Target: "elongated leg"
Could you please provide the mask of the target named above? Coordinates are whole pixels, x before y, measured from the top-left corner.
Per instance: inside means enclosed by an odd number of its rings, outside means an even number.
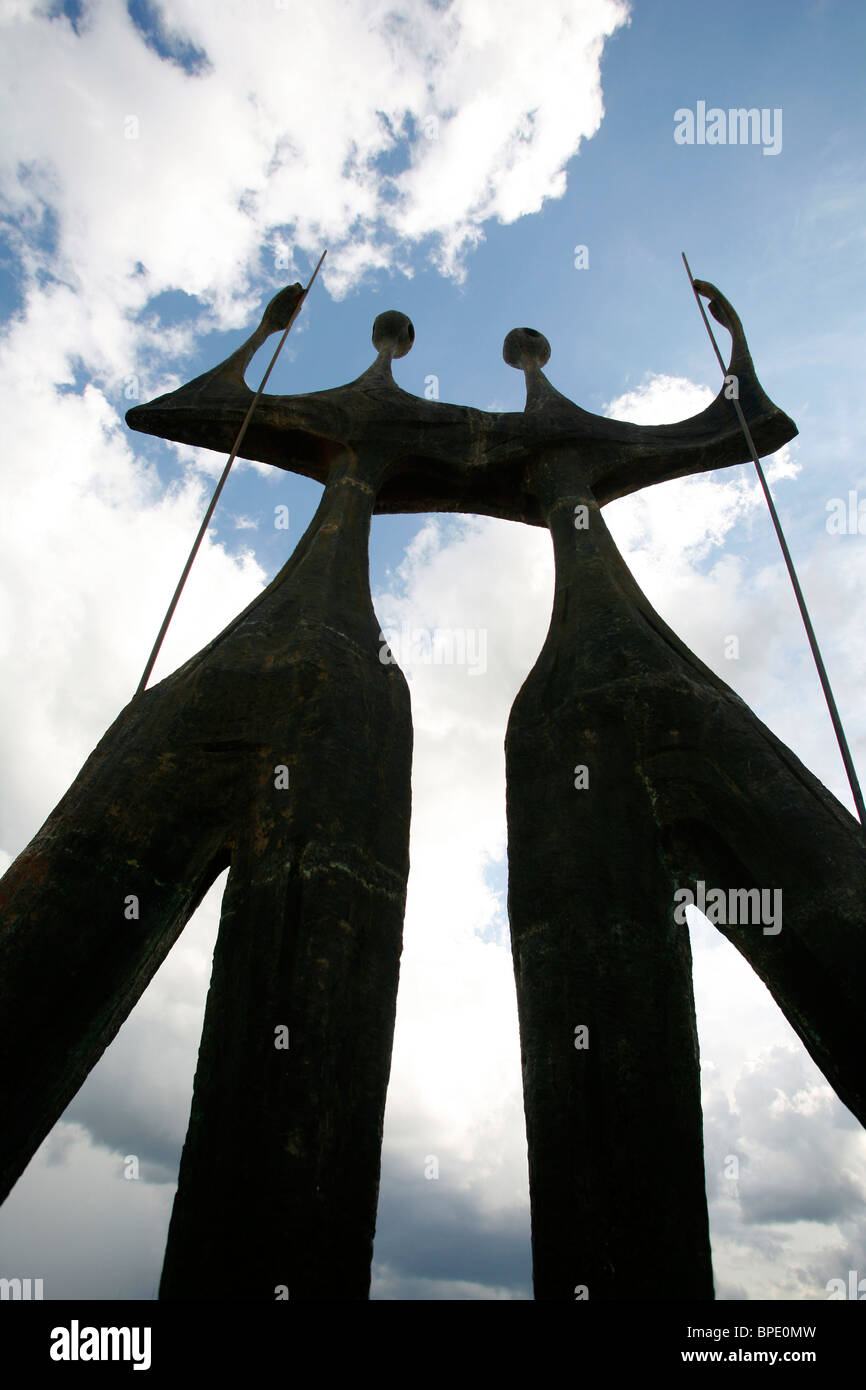
[[[74,784],[27,848],[18,856],[0,882],[0,1201],[5,1197],[134,1006],[194,909],[227,861],[225,817],[221,813],[217,768],[182,741],[173,743],[169,704],[154,691],[126,708],[88,760]]]
[[[636,728],[639,764],[650,794],[660,841],[676,886],[709,897],[708,915],[755,969],[837,1094],[861,1121],[866,1124],[866,1041],[861,1020],[866,982],[866,934],[863,929],[866,898],[866,840],[859,824],[797,759],[735,696],[690,689],[682,682],[666,696],[666,730]]]
[[[192,1108],[160,1291],[160,1298],[306,1299],[360,1299],[368,1296],[375,1222],[384,1109],[390,1065],[402,931],[404,884],[371,862],[348,864],[345,844],[327,851],[272,843],[264,854],[244,848],[235,856],[226,893],[197,1069]]]
[[[698,660],[656,614],[622,561],[595,504],[587,498],[588,527],[577,533],[571,522],[572,503],[554,469],[546,483],[558,574],[550,630],[537,664],[516,700],[506,740],[511,918],[521,1026],[538,1297],[566,1297],[570,1247],[580,1248],[603,1297],[630,1298],[642,1286],[647,1297],[710,1296],[705,1204],[699,1189],[700,1149],[697,1061],[685,924],[672,921],[675,891],[703,883],[726,894],[763,890],[782,903],[781,931],[769,923],[719,926],[754,966],[838,1094],[861,1119],[866,1119],[861,1015],[866,959],[862,922],[866,868],[862,830],[845,810],[718,677]],[[604,1039],[623,1035],[609,1055],[592,1058],[592,1031],[585,1070],[569,1071],[557,1050],[568,1013],[597,1011]],[[574,789],[569,776],[574,765],[586,765],[588,786]],[[620,1245],[605,1267],[605,1221]],[[618,1204],[635,1215],[634,1240],[617,1215]],[[567,1172],[555,1164],[558,1150],[569,1154]]]
[[[564,1300],[713,1298],[704,1174],[699,1065],[688,934],[673,921],[673,889],[654,834],[650,798],[636,773],[629,724],[611,698],[574,698],[551,717],[529,679],[512,710],[506,743],[509,852],[509,906],[520,1026],[531,1192],[535,1298]]]
[[[383,865],[389,889],[406,880],[412,734],[408,690],[396,666],[382,666],[367,577],[367,537],[375,487],[340,476],[329,489],[305,537],[273,583],[203,651],[124,709],[42,829],[0,882],[0,1196],[5,1196],[127,1016],[204,893],[241,844],[256,845],[269,797],[286,798],[274,784],[277,763],[292,773],[291,826],[284,834],[295,845],[343,846],[342,862]],[[352,682],[359,661],[367,675]]]
[[[407,876],[412,738],[408,688],[398,668],[379,659],[382,646],[367,587],[366,546],[373,492],[348,481],[323,499],[323,526],[291,582],[295,618],[282,617],[275,661],[266,673],[268,715],[247,729],[256,764],[238,807],[237,828],[195,1083],[191,1116],[159,1295],[168,1299],[232,1298],[357,1299],[368,1296],[384,1110],[391,1055]],[[271,619],[261,612],[257,641]]]

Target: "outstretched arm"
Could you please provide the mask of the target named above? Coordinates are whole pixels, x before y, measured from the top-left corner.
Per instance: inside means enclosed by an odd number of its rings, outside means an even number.
[[[601,464],[592,482],[600,505],[652,483],[750,461],[751,452],[743,434],[732,401],[737,398],[760,454],[773,453],[798,434],[794,422],[770,400],[759,383],[739,315],[723,294],[708,281],[695,281],[695,289],[708,300],[711,314],[732,336],[731,354],[724,382],[714,401],[702,413],[672,425],[638,426],[620,422],[610,422],[621,434],[627,452],[611,466],[607,461]]]

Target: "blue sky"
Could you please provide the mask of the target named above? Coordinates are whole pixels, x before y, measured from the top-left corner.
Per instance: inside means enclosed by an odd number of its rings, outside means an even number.
[[[0,582],[0,643],[9,673],[0,696],[0,868],[26,845],[134,689],[223,458],[130,433],[124,411],[212,367],[250,333],[270,295],[329,255],[268,388],[291,394],[349,382],[372,361],[371,322],[386,307],[411,315],[417,340],[394,374],[405,390],[492,409],[521,409],[524,383],[500,356],[505,333],[524,323],[551,341],[550,381],[587,410],[653,422],[687,417],[718,389],[716,365],[679,258],[722,289],[740,313],[764,389],[799,425],[800,437],[767,465],[857,762],[866,769],[866,723],[859,708],[866,656],[859,614],[866,573],[863,533],[830,534],[828,505],[866,495],[860,357],[864,279],[864,10],[858,3],[735,3],[720,7],[642,0],[353,4],[226,0],[46,5],[0,0],[3,124],[0,384],[6,429]],[[409,666],[416,733],[412,865],[373,1284],[375,1298],[530,1298],[525,1142],[505,901],[503,740],[509,707],[544,638],[553,587],[548,537],[498,521],[410,516],[374,520],[370,580],[382,625],[483,631],[487,668]],[[707,1174],[718,1296],[726,1298],[822,1299],[828,1279],[866,1268],[866,1144],[751,972],[705,924],[692,924],[705,1097]],[[153,1297],[185,1126],[219,903],[219,885],[0,1213],[0,1274],[44,1277],[47,1297]],[[666,620],[848,806],[844,775],[770,525],[747,468],[660,486],[608,506],[605,516],[639,581]],[[157,680],[205,643],[279,570],[311,517],[322,489],[279,470],[237,464],[156,669]],[[677,144],[676,113],[699,105],[781,112],[776,154],[757,144]],[[123,1179],[125,1155],[141,1156],[141,1181]],[[742,1159],[739,1182],[724,1177],[730,1154]],[[276,506],[289,507],[289,532],[274,528]],[[440,1179],[424,1179],[428,1155],[439,1157]],[[270,343],[247,372],[255,385]]]

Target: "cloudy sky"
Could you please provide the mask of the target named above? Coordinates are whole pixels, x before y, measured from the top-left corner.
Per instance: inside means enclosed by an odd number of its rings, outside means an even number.
[[[0,0],[2,260],[0,370],[4,431],[0,561],[0,869],[27,844],[135,687],[223,458],[130,433],[124,411],[213,366],[245,337],[278,286],[307,277],[324,246],[329,256],[270,386],[289,393],[349,382],[372,361],[371,322],[386,307],[412,316],[417,343],[394,371],[404,389],[490,409],[521,409],[523,380],[500,357],[506,331],[528,323],[551,340],[550,380],[585,409],[646,422],[682,419],[715,395],[720,380],[679,256],[725,292],[741,314],[764,388],[797,422],[801,434],[768,468],[858,766],[866,773],[866,646],[859,614],[866,583],[865,397],[859,379],[864,293],[864,8],[855,0],[735,0],[721,8],[674,0],[316,0],[64,0]],[[383,627],[484,633],[484,665],[431,665],[402,652],[415,722],[412,863],[373,1276],[376,1299],[525,1299],[531,1297],[527,1174],[515,1002],[505,906],[504,734],[509,708],[545,637],[552,594],[552,554],[546,533],[494,520],[411,516],[376,520],[370,550],[374,602]],[[721,1299],[822,1299],[828,1279],[866,1270],[866,1137],[827,1085],[748,965],[697,917],[692,927],[705,1106],[707,1182],[717,1291]],[[0,1275],[43,1277],[47,1298],[154,1298],[187,1118],[222,879],[0,1212]],[[607,507],[606,517],[637,578],[663,617],[850,808],[851,800],[783,566],[750,468],[662,485]],[[311,518],[322,489],[272,468],[237,464],[154,674],[163,677],[219,631],[280,568]],[[699,107],[766,111],[765,137],[757,144],[681,143],[674,134]],[[140,1180],[124,1179],[125,1156],[140,1158]],[[289,531],[274,526],[277,507],[289,507]]]

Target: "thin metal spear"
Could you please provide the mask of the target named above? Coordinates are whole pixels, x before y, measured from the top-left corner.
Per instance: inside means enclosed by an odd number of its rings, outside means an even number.
[[[327,249],[322,254],[290,317],[256,393],[248,408],[220,479],[216,487],[161,627],[135,694],[139,695],[145,690],[173,615],[225,483],[245,436],[250,420],[288,335],[327,254]]]
[[[738,399],[732,395],[731,400],[751,454],[787,567],[829,711],[861,826],[866,830],[866,808],[845,734],[795,568],[753,439]],[[685,254],[681,252],[692,289],[722,373],[726,376],[726,368]]]

